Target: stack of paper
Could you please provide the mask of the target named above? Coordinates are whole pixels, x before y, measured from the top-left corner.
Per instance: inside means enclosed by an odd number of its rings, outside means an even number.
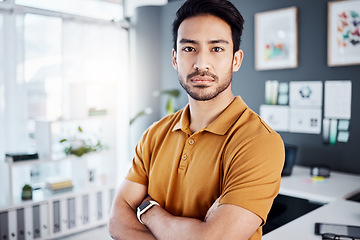
[[[57,179],[48,179],[48,181],[46,183],[46,188],[53,191],[64,190],[71,189],[73,186],[72,180],[70,179],[61,179],[63,180]]]

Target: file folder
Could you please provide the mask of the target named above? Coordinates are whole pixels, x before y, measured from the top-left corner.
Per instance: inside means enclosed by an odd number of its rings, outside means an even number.
[[[60,201],[54,201],[53,204],[53,221],[54,227],[53,225],[54,233],[57,233],[61,231],[61,227],[60,212]]]
[[[60,208],[61,230],[62,233],[66,232],[68,228],[68,220],[67,199],[61,199],[60,202]]]
[[[103,205],[102,196],[103,196],[102,192],[97,192],[96,196],[97,200],[97,220],[101,220],[103,217]]]
[[[17,214],[16,210],[9,210],[8,212],[8,216],[9,234],[9,238],[7,239],[13,240],[17,240]]]
[[[67,207],[68,223],[68,227],[69,229],[77,227],[76,226],[76,219],[75,214],[76,214],[75,198],[68,198],[67,201]]]
[[[83,215],[83,199],[82,194],[81,196],[77,196],[75,199],[75,216],[76,226],[79,227],[83,225],[84,224],[83,221],[84,216]]]
[[[40,216],[40,206],[38,205],[34,205],[32,206],[33,210],[33,235],[34,239],[39,239],[41,237],[41,233]]]
[[[4,211],[6,212],[0,212],[0,238],[3,239],[7,239],[9,238],[8,229],[8,212]]]
[[[17,239],[20,240],[25,240],[25,221],[24,208],[20,208],[16,210],[17,215],[16,220],[17,218]]]
[[[83,214],[83,224],[85,224],[89,223],[90,218],[89,215],[89,195],[83,195],[82,199],[83,201],[82,208],[83,212],[82,216]]]
[[[24,208],[24,212],[25,230],[25,240],[32,240],[34,239],[33,232],[33,210],[32,206],[29,206]]]
[[[41,234],[41,238],[45,238],[49,236],[50,231],[49,224],[49,215],[48,204],[46,203],[42,203],[44,204],[40,204],[40,222]]]

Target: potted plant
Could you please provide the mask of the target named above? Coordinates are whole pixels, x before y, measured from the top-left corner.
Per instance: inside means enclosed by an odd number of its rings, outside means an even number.
[[[22,191],[22,195],[21,193],[22,199],[23,200],[32,200],[32,198],[33,188],[29,185],[27,184],[23,186]]]
[[[91,152],[104,150],[104,147],[99,139],[95,140],[93,138],[87,137],[83,135],[83,131],[81,127],[79,125],[78,130],[78,134],[73,137],[68,139],[64,139],[60,140],[60,143],[62,143],[66,144],[64,151],[66,155],[70,155],[72,154],[78,157],[80,157],[85,154]]]

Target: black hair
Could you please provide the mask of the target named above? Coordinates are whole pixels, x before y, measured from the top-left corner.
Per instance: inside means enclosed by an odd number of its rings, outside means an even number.
[[[232,32],[233,50],[234,54],[238,50],[239,50],[243,28],[244,20],[242,16],[235,6],[231,2],[227,0],[187,0],[178,10],[174,21],[172,26],[173,42],[173,48],[177,51],[177,44],[178,30],[180,25],[185,19],[201,15],[207,15],[207,14],[215,16],[223,20],[229,24]]]

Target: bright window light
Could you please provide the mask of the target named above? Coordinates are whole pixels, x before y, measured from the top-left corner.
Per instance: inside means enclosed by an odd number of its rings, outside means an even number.
[[[107,20],[119,20],[123,19],[123,8],[122,4],[115,1],[113,2],[94,0],[40,0],[15,0],[15,4],[26,6],[44,9],[60,12],[68,13],[90,17],[102,19]]]
[[[62,30],[62,20],[58,18],[30,14],[26,14],[24,20],[24,77],[27,84],[28,110],[29,118],[44,117],[53,119],[61,116],[62,112],[61,104],[62,94],[61,61],[62,62],[61,50],[62,46],[61,38]]]

